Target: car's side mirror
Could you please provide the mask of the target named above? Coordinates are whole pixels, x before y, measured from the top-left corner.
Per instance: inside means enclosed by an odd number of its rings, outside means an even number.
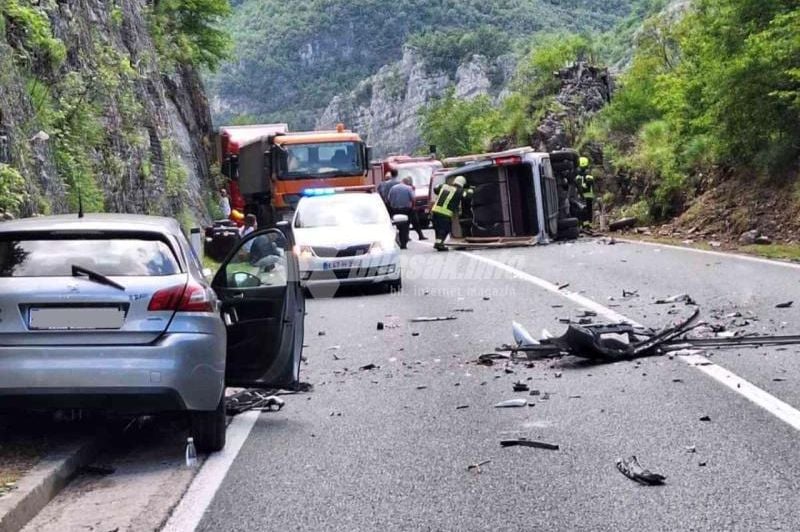
[[[392,223],[396,225],[399,224],[408,223],[409,219],[407,215],[401,214],[397,214],[392,217]]]

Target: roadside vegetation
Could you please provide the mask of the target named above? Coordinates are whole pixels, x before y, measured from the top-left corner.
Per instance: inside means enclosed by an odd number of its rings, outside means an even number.
[[[634,34],[630,20],[621,23],[622,33],[636,39],[628,68],[620,78],[612,102],[579,132],[577,147],[602,146],[603,158],[596,170],[606,184],[605,204],[623,206],[645,222],[664,220],[682,213],[696,196],[726,180],[758,181],[766,187],[797,179],[800,148],[800,8],[794,0],[695,0],[690,6],[661,11],[665,2],[643,2],[638,9],[651,15]],[[551,72],[578,60],[607,65],[626,60],[624,50],[612,40],[584,35],[562,34],[537,39],[519,64],[511,95],[495,105],[442,98],[427,108],[421,116],[425,141],[442,145],[447,156],[490,148],[494,139],[507,138],[515,145],[525,145],[559,88]],[[459,124],[447,123],[446,129],[438,117],[445,113]]]

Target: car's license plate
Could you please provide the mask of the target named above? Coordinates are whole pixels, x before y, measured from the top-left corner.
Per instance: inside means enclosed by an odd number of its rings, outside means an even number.
[[[357,261],[349,260],[338,260],[336,261],[329,261],[323,263],[323,270],[350,269],[358,265]]]
[[[31,329],[65,330],[74,329],[118,329],[122,327],[125,317],[125,311],[118,307],[34,307],[30,309],[29,324]]]

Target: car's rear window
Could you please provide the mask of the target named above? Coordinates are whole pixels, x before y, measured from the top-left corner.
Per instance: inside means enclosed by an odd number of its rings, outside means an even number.
[[[13,238],[0,238],[0,277],[38,277],[71,276],[73,264],[107,276],[160,276],[173,275],[180,272],[179,264],[171,248],[161,240],[141,238],[95,238],[68,236],[63,238],[43,238],[39,239]]]

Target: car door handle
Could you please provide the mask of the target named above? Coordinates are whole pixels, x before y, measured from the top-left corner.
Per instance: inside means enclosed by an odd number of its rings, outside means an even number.
[[[242,292],[237,292],[239,293],[235,293],[231,294],[231,298],[234,299],[244,299],[244,293]]]

